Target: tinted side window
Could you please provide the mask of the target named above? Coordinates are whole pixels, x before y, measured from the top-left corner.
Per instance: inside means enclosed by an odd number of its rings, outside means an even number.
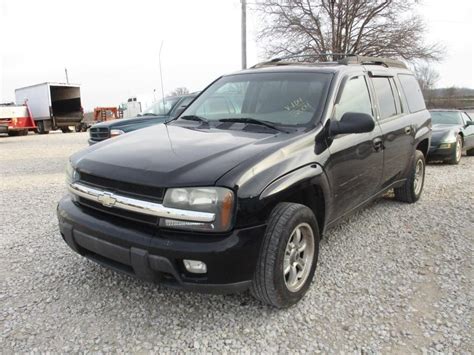
[[[380,119],[384,119],[396,115],[397,113],[396,105],[393,91],[389,81],[389,78],[385,77],[373,77],[372,80],[377,98],[380,115]]]
[[[389,78],[389,79],[392,89],[394,96],[397,109],[397,113],[401,113],[404,112],[403,107],[401,100],[401,94],[398,86],[395,81],[393,77]]]
[[[334,118],[339,121],[345,112],[353,112],[364,113],[372,115],[372,108],[370,98],[366,81],[364,75],[351,78],[346,82],[339,100],[335,107],[335,113]]]
[[[410,112],[416,112],[422,110],[426,108],[422,93],[417,81],[413,75],[403,74],[399,74],[398,77],[401,83],[404,94],[407,101]]]

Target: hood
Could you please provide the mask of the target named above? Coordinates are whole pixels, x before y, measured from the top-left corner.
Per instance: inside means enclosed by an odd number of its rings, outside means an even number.
[[[162,115],[158,115],[156,116],[139,116],[131,118],[110,120],[111,121],[106,121],[94,124],[93,127],[102,127],[115,128],[124,127],[141,123],[145,123],[151,120],[159,120],[159,122],[163,122],[170,116]]]
[[[80,171],[98,176],[132,183],[164,187],[183,186],[197,186],[214,185],[218,178],[248,158],[261,154],[267,150],[285,142],[289,134],[284,133],[271,133],[253,132],[238,130],[225,130],[213,128],[206,129],[160,124],[110,139],[92,146],[72,156],[71,160],[74,166]]]
[[[432,127],[432,146],[434,142],[435,144],[439,143],[443,140],[455,141],[456,139],[456,135],[458,134],[462,127],[461,125],[438,124],[434,124]]]

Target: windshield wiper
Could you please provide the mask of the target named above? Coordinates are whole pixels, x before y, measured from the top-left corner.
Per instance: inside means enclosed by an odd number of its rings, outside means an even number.
[[[228,118],[224,119],[217,120],[220,122],[228,122],[243,123],[254,124],[264,126],[278,131],[287,133],[286,131],[276,126],[272,123],[267,121],[260,120],[252,118]]]
[[[179,119],[188,120],[197,121],[209,124],[209,122],[206,118],[195,115],[186,115],[184,116],[180,116]]]
[[[142,114],[137,115],[139,116],[159,116],[159,114],[149,113],[144,113]]]

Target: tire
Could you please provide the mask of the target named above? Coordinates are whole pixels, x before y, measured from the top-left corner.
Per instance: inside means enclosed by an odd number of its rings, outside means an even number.
[[[23,136],[28,135],[28,129],[24,129],[20,130],[12,130],[8,131],[8,135],[11,136]]]
[[[82,124],[77,124],[75,127],[75,132],[79,133],[80,132],[83,130]]]
[[[425,159],[423,153],[417,149],[415,152],[415,158],[413,162],[407,179],[404,184],[400,187],[394,189],[395,199],[403,202],[412,203],[416,202],[420,197],[423,190],[425,177],[426,165]]]
[[[474,156],[474,148],[467,150],[466,154],[469,156]]]
[[[45,130],[44,123],[43,121],[37,121],[36,124],[37,128],[36,129],[36,133],[41,134],[48,134],[49,132],[49,130]]]
[[[304,296],[311,284],[317,264],[319,249],[319,230],[317,221],[313,212],[306,206],[294,203],[280,203],[272,210],[262,244],[251,288],[252,295],[260,301],[277,308],[286,308],[296,303]],[[300,253],[296,252],[298,245],[307,247]],[[297,228],[301,231],[299,243],[297,241]],[[284,267],[289,269],[288,273],[284,273]],[[300,273],[301,279],[296,276]],[[297,282],[292,284],[292,280]],[[300,267],[302,262],[304,266]]]
[[[72,129],[71,131],[67,125],[66,127],[62,127],[60,128],[62,132],[63,133],[71,133],[72,131]]]
[[[447,163],[454,165],[456,165],[460,162],[462,154],[462,147],[463,145],[462,138],[459,134],[456,138],[455,149],[452,153],[451,157],[448,161],[447,159]]]

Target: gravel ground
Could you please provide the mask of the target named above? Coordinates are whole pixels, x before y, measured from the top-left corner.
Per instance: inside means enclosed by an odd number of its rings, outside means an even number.
[[[459,166],[428,165],[424,194],[415,206],[399,203],[387,198],[374,203],[328,233],[321,246],[320,261],[312,288],[299,304],[287,310],[275,310],[260,304],[248,294],[217,296],[174,291],[109,271],[73,253],[60,238],[55,215],[56,204],[65,191],[64,168],[68,156],[86,145],[87,135],[53,133],[47,136],[0,137],[0,216],[0,350],[5,353],[31,351],[104,351],[145,352],[149,351],[248,352],[366,352],[415,353],[438,352],[471,353],[474,347],[472,338],[474,206],[474,157],[464,156]]]

